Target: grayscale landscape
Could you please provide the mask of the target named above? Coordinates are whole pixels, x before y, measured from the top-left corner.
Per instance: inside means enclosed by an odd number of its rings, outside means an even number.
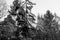
[[[36,11],[39,9],[40,9],[38,5],[37,8],[33,8],[37,5],[39,4],[37,3],[36,3],[31,0],[0,0],[0,40],[60,40],[60,16],[57,14],[59,13],[57,9],[56,8],[57,11],[53,13],[52,10],[51,12],[52,6],[51,9],[48,5],[50,4],[46,5],[48,6],[47,9],[45,5],[45,8],[46,10],[44,14],[44,10],[43,13],[39,13],[42,12],[41,10],[39,10],[40,12]],[[42,5],[47,1],[43,2],[43,4],[41,4],[41,6],[43,9]],[[47,2],[48,4],[48,1]]]

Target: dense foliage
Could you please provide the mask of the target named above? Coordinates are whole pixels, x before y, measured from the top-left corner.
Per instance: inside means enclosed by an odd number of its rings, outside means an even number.
[[[7,17],[7,18],[4,19],[4,21],[0,22],[0,40],[60,40],[60,32],[59,27],[60,27],[58,23],[58,20],[57,22],[55,18],[57,17],[55,16],[48,10],[47,9],[46,15],[45,13],[43,17],[38,14],[37,21],[37,23],[35,23],[35,19],[36,21],[35,17],[36,17],[31,11],[31,9],[34,7],[32,6],[36,4],[31,2],[32,1],[26,0],[22,2],[18,0],[14,0],[13,2],[13,6],[11,6],[11,10],[7,11],[10,13]],[[37,24],[36,27],[36,28],[31,24]],[[22,6],[22,4],[23,4],[23,5]],[[29,5],[29,6],[28,7],[28,5]]]
[[[47,10],[46,14],[44,14],[44,17],[41,17],[38,15],[37,28],[39,30],[41,30],[40,33],[41,34],[43,35],[39,36],[43,38],[40,40],[60,40],[59,37],[60,36],[59,34],[60,32],[59,33],[59,28],[58,24],[59,26],[58,21],[57,22],[54,15],[51,15],[53,14],[49,12],[51,11]],[[38,33],[39,35],[39,32]],[[59,35],[59,36],[58,37],[58,35]]]

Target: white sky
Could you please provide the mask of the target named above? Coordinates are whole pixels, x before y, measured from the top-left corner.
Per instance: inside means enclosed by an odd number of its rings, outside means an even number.
[[[33,13],[38,13],[42,14],[46,13],[47,10],[49,10],[53,13],[55,13],[56,12],[59,17],[60,13],[60,0],[34,0],[32,1],[36,3],[36,5],[33,9]]]
[[[53,13],[57,13],[58,17],[60,14],[60,0],[30,0],[35,3],[36,3],[36,4],[32,10],[33,13],[38,14],[38,13],[42,14],[46,13],[47,10],[49,10]],[[12,0],[7,0],[8,5],[9,4],[12,3]]]

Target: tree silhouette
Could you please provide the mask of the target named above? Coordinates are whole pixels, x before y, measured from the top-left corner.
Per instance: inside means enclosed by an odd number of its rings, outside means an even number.
[[[31,22],[33,22],[33,20],[35,20],[34,17],[35,15],[30,12],[31,14],[30,15],[28,10],[30,10],[27,8],[28,6],[26,5],[26,10],[24,10],[24,5],[27,4],[25,3],[22,5],[22,2],[18,0],[14,0],[14,2],[13,2],[13,6],[11,6],[11,10],[9,12],[11,16],[17,16],[16,21],[18,23],[16,24],[17,25],[17,31],[15,32],[15,35],[16,37],[19,37],[19,35],[22,35],[23,37],[27,37],[29,35],[29,32],[28,31],[29,31],[29,26],[31,27],[32,26],[33,27],[30,23],[29,20],[31,16],[32,21],[30,20]],[[21,2],[21,3],[20,2]],[[30,8],[31,9],[31,8]],[[28,10],[27,9],[28,9]],[[28,12],[28,13],[27,13]],[[29,18],[28,17],[29,17]],[[20,32],[21,32],[21,33]],[[20,34],[19,34],[20,33]]]

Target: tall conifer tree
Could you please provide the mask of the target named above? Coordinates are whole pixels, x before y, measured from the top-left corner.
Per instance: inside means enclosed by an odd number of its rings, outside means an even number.
[[[17,27],[18,27],[16,32],[16,36],[19,36],[19,32],[23,31],[22,32],[21,34],[22,34],[25,38],[28,34],[29,25],[31,25],[28,20],[28,15],[29,13],[27,9],[28,9],[27,6],[28,7],[26,3],[24,3],[24,6],[26,4],[26,9],[25,11],[23,5],[20,4],[23,4],[19,2],[19,0],[14,0],[13,5],[12,7],[11,5],[11,10],[9,11],[10,15],[15,16],[17,16],[16,20],[17,22]],[[33,20],[34,19],[33,15],[29,15],[30,18],[31,16]],[[26,0],[26,1],[27,1],[28,0]],[[30,9],[31,9],[31,8],[30,7]],[[27,12],[28,12],[28,13],[27,14]],[[17,33],[18,33],[18,34],[17,35]]]

